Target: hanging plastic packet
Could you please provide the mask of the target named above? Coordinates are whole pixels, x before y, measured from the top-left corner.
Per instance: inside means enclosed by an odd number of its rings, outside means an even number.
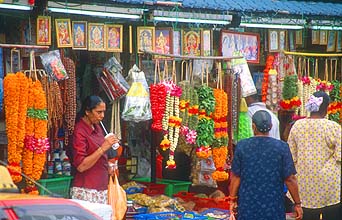
[[[144,72],[140,71],[140,70],[135,64],[130,72],[132,79],[132,84],[126,96],[124,108],[122,114],[122,119],[126,121],[132,121],[137,122],[149,120],[152,118],[151,107],[149,95],[149,91],[146,80]]]
[[[65,68],[61,60],[60,53],[58,50],[54,50],[40,55],[43,66],[46,71],[51,77],[57,81],[68,79],[68,76]]]

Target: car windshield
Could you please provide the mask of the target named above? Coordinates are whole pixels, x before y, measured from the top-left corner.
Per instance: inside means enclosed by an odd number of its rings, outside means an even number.
[[[99,219],[95,217],[95,216],[79,207],[71,205],[54,205],[48,204],[50,205],[39,204],[41,205],[24,205],[12,207],[13,210],[21,220],[88,220]],[[1,210],[0,215],[1,217]]]

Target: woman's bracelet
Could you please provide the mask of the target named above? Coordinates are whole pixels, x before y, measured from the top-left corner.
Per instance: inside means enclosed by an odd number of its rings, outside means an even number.
[[[238,198],[238,196],[229,196],[228,199],[229,201],[236,202]]]
[[[301,206],[301,202],[295,202],[294,205],[297,206]]]
[[[104,152],[102,148],[102,147],[97,148],[101,151],[101,155],[105,154],[104,153]]]

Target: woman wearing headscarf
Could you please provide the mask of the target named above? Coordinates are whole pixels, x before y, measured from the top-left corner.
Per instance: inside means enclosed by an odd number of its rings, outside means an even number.
[[[305,107],[310,113],[310,117],[296,121],[290,131],[288,141],[297,172],[298,182],[302,200],[302,204],[304,213],[303,220],[320,220],[318,219],[331,220],[342,219],[341,212],[341,200],[340,196],[341,192],[341,126],[336,122],[326,119],[327,110],[330,100],[329,96],[324,91],[317,91],[309,99]]]
[[[272,119],[270,114],[265,110],[258,110],[252,117],[252,125],[254,137],[242,140],[237,143],[232,164],[232,171],[230,187],[230,209],[233,214],[237,215],[237,220],[254,220],[258,219],[267,220],[285,220],[286,216],[285,210],[283,189],[285,183],[295,203],[294,210],[296,214],[296,219],[300,220],[302,216],[301,200],[299,195],[297,181],[295,176],[296,172],[289,147],[287,143],[269,136],[269,132],[272,127]]]

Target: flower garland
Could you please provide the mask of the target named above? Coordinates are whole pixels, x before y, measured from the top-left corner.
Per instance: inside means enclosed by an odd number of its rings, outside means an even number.
[[[269,55],[266,60],[266,64],[263,73],[264,73],[262,85],[262,102],[266,102],[268,89],[269,81],[269,70],[273,68],[274,56],[270,55]]]
[[[205,159],[212,155],[210,147],[213,143],[214,139],[214,122],[211,117],[215,109],[215,99],[213,89],[207,86],[202,86],[197,90],[199,101],[199,119],[198,124],[196,129],[197,133],[196,143],[198,146],[196,153],[197,157]]]
[[[151,106],[152,118],[152,122],[151,129],[158,132],[163,131],[162,120],[164,116],[166,104],[166,88],[164,84],[162,83],[158,83],[160,84],[152,84],[150,87],[150,98]]]
[[[169,82],[164,82],[167,91],[166,96],[166,105],[165,112],[164,116],[162,120],[162,126],[164,133],[163,139],[160,144],[161,149],[165,151],[165,150],[169,149],[169,157],[166,168],[171,169],[176,169],[176,164],[174,160],[174,152],[177,146],[178,142],[180,128],[182,120],[179,116],[179,99],[182,93],[182,89],[171,81]]]
[[[294,75],[289,75],[285,76],[284,81],[282,96],[283,100],[280,101],[280,106],[285,110],[289,110],[294,109],[301,106],[301,102],[298,96],[298,85],[297,87],[298,78],[296,74],[292,74]]]
[[[333,87],[329,94],[332,101],[329,105],[328,110],[329,119],[341,124],[342,120],[341,122],[342,103],[342,83],[336,80],[335,80],[331,82],[331,83]]]
[[[228,179],[229,175],[224,169],[225,164],[228,152],[228,124],[227,120],[228,110],[228,98],[227,94],[224,90],[220,89],[214,89],[215,104],[215,110],[213,114],[214,124],[214,132],[215,140],[213,144],[213,148],[212,152],[213,156],[213,159],[216,169],[212,175],[213,179],[217,181],[224,181]]]
[[[21,177],[20,156],[17,152],[18,138],[17,139],[18,129],[19,101],[19,95],[18,97],[20,87],[19,86],[19,80],[16,74],[8,73],[4,79],[4,105],[5,111],[6,129],[8,141],[8,165],[7,167],[9,171],[14,182],[17,183],[21,181]]]
[[[27,117],[26,128],[25,147],[24,160],[23,158],[24,169],[24,173],[36,181],[40,179],[46,160],[46,152],[49,148],[49,141],[47,137],[47,129],[48,131],[47,122],[48,124],[47,116],[48,116],[46,108],[47,108],[46,97],[45,93],[42,86],[41,82],[39,80],[30,83],[30,89],[31,93],[29,95]],[[31,181],[27,180],[27,185],[24,191],[31,194],[37,194],[38,192],[36,186]]]

